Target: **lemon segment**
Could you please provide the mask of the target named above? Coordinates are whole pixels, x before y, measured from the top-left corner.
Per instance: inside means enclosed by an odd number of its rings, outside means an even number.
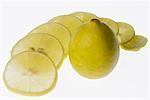
[[[36,33],[46,33],[50,34],[54,36],[60,41],[63,46],[64,50],[64,55],[67,56],[68,52],[68,48],[71,37],[69,30],[62,25],[58,23],[54,23],[53,22],[49,23],[45,23],[37,27],[30,32],[29,33],[29,34]]]
[[[52,59],[52,60],[55,64],[57,68],[57,70],[60,66],[63,60],[64,56],[64,51],[62,46],[60,42],[61,41],[59,41],[53,36],[48,34],[38,33],[36,34],[30,34],[18,41],[14,47],[13,48],[11,52],[12,58],[15,55],[24,51],[33,51],[41,53],[47,56]]]
[[[126,43],[121,45],[121,48],[129,51],[138,51],[139,50],[146,45],[147,41],[148,41],[147,38],[140,35],[135,35],[131,40]]]
[[[54,88],[57,80],[57,74],[55,66],[51,59],[50,59],[46,56],[40,53],[34,52],[30,52],[32,51],[27,52],[25,51],[14,56],[7,64],[4,72],[3,75],[4,82],[6,86],[9,90],[18,94],[31,96],[42,95],[47,93]]]

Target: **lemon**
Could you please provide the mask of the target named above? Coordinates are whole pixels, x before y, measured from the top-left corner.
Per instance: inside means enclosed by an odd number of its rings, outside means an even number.
[[[30,32],[29,33],[29,34],[34,33],[47,33],[52,35],[56,37],[61,43],[64,49],[64,55],[67,56],[68,52],[68,48],[71,37],[71,34],[69,30],[62,25],[58,23],[54,23],[53,22],[49,23],[45,23],[41,25],[40,25],[34,29]]]
[[[69,30],[70,30],[72,38],[73,37],[74,37],[78,30],[78,29],[83,23],[81,20],[71,15],[59,15],[61,16],[57,16],[51,19],[49,22],[55,22],[63,25]]]
[[[4,82],[8,89],[13,92],[18,94],[31,96],[42,95],[47,93],[54,88],[57,80],[57,74],[55,66],[51,59],[50,59],[46,56],[40,53],[34,52],[30,52],[32,51],[26,52],[26,51],[16,55],[8,62],[4,71],[3,76]]]
[[[97,19],[92,19],[92,20],[83,25],[78,32],[72,41],[71,41],[69,49],[69,55],[70,61],[74,69],[81,75],[87,78],[94,79],[95,79],[103,77],[107,75],[112,71],[116,64],[118,60],[119,54],[119,45],[115,35],[110,28],[106,25],[102,23]]]
[[[17,42],[15,46],[13,48],[11,52],[12,58],[15,55],[24,51],[33,51],[41,53],[51,58],[55,64],[57,68],[57,70],[60,66],[63,60],[64,56],[64,51],[62,46],[60,42],[61,41],[59,41],[53,36],[49,34],[38,33],[36,34],[32,34],[28,35]]]
[[[140,35],[135,35],[131,40],[126,43],[121,45],[121,48],[129,51],[138,51],[139,50],[146,45],[147,41],[148,41],[147,38]]]
[[[119,31],[118,36],[118,40],[120,44],[122,44],[128,42],[130,40],[135,36],[135,32],[133,27],[127,23],[123,22],[118,22]]]

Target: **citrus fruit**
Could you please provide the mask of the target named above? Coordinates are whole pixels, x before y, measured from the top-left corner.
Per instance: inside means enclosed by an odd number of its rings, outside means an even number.
[[[82,26],[72,41],[71,41],[69,49],[69,55],[70,61],[74,69],[81,75],[87,78],[94,79],[100,78],[105,76],[109,74],[112,71],[116,64],[118,60],[119,54],[119,45],[115,35],[109,27],[103,23],[102,23],[97,19],[90,19],[92,20],[88,22]]]

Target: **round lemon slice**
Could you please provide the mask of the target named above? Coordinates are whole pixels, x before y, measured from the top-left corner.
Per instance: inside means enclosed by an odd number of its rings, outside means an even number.
[[[146,45],[147,41],[148,41],[147,38],[144,37],[140,35],[135,35],[131,40],[126,43],[121,45],[121,48],[129,51],[138,51],[139,50]]]
[[[18,94],[30,96],[35,96],[42,95],[47,93],[54,88],[57,80],[57,74],[55,66],[51,59],[44,55],[40,53],[34,52],[28,51],[30,52],[23,52],[13,57],[7,64],[4,72],[3,75],[4,82],[7,88],[11,91]]]
[[[100,21],[105,24],[112,30],[115,35],[117,35],[119,30],[118,25],[116,22],[111,19],[107,18],[100,18]]]
[[[53,23],[45,23],[39,26],[32,30],[29,34],[34,33],[46,33],[50,34],[54,36],[60,41],[64,48],[64,53],[66,57],[68,53],[68,49],[69,43],[71,38],[70,31],[62,25],[58,23],[55,23],[51,22]]]
[[[62,16],[57,16],[51,19],[49,22],[54,22],[59,23],[63,25],[69,30],[70,30],[72,38],[73,37],[74,37],[77,32],[79,28],[83,23],[81,20],[74,16],[70,15],[60,15]]]
[[[122,44],[130,40],[135,36],[135,32],[133,27],[130,25],[126,23],[122,22],[118,22],[119,32],[118,33],[118,37],[117,35],[119,43]]]
[[[39,52],[45,55],[46,55],[52,59],[55,64],[57,68],[59,68],[63,60],[64,56],[64,51],[62,46],[59,40],[57,40],[54,36],[44,33],[46,34],[40,33],[36,33],[38,34],[32,34],[28,35],[16,43],[16,44],[13,48],[11,52],[12,58],[15,55],[24,51],[34,51]]]

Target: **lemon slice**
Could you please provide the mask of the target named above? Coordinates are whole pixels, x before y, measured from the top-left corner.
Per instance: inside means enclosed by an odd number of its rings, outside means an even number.
[[[115,35],[117,35],[119,30],[118,25],[116,22],[111,19],[107,18],[100,18],[100,21],[105,24],[112,30]]]
[[[147,41],[148,41],[147,38],[144,37],[139,35],[135,35],[131,40],[126,43],[121,45],[121,48],[126,50],[133,51],[138,51],[139,50],[146,45]]]
[[[122,22],[118,22],[119,29],[118,38],[119,43],[122,44],[130,40],[135,36],[135,32],[133,27],[130,25],[126,23]]]
[[[72,38],[73,36],[74,38],[74,36],[78,30],[78,29],[83,23],[81,20],[76,17],[75,17],[71,15],[60,15],[62,16],[57,16],[51,19],[49,22],[54,22],[59,23],[63,25],[69,30],[70,30]]]
[[[40,33],[36,33],[38,34],[32,34],[28,35],[16,43],[16,44],[13,48],[11,52],[12,58],[15,55],[24,51],[34,51],[39,52],[45,55],[46,55],[51,58],[57,67],[58,68],[59,68],[62,62],[64,57],[63,48],[60,42],[53,36],[45,33],[46,34]]]
[[[87,12],[75,12],[69,15],[72,15],[80,19],[81,21],[86,22],[87,22],[94,18],[97,18],[97,16],[91,13]]]
[[[32,33],[46,33],[50,34],[54,36],[60,41],[64,48],[64,53],[66,57],[68,53],[68,47],[71,37],[69,30],[62,25],[58,23],[45,23],[41,25],[32,30],[29,34]]]
[[[54,63],[46,56],[40,53],[34,52],[28,51],[30,52],[23,52],[13,57],[7,64],[4,72],[3,75],[4,82],[6,86],[9,90],[18,94],[31,96],[42,95],[47,93],[54,88],[57,80],[57,74]]]

